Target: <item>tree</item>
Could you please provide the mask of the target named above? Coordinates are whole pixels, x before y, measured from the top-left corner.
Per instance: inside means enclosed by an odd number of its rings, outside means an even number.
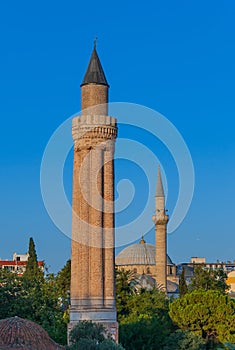
[[[69,293],[70,289],[71,275],[71,261],[69,258],[66,263],[64,267],[59,272],[56,277],[56,281],[62,297],[67,297]]]
[[[209,290],[218,290],[224,293],[229,289],[229,287],[226,283],[227,275],[224,271],[223,269],[215,269],[217,270],[202,268],[204,267],[197,266],[194,270],[194,274],[192,278],[190,283],[189,288],[190,291],[198,289]]]
[[[123,269],[121,270],[116,269],[116,304],[118,316],[118,322],[120,322],[130,311],[128,304],[131,295],[135,294],[136,290],[135,289],[136,282],[135,278],[135,274],[131,271],[129,270],[127,271]]]
[[[188,289],[185,277],[185,270],[184,267],[180,276],[179,283],[179,295],[180,297],[186,294],[187,292],[188,294]]]
[[[127,350],[141,350],[146,349],[150,350],[157,349],[161,349],[167,336],[169,335],[173,328],[172,322],[168,314],[168,301],[166,298],[164,293],[154,288],[152,291],[143,290],[138,294],[130,295],[127,302],[127,307],[128,313],[121,318],[120,325],[120,341]]]
[[[110,339],[108,339],[104,341],[100,344],[99,345],[98,350],[125,350],[120,344],[116,344],[115,342]]]
[[[26,267],[26,270],[24,274],[24,278],[27,280],[38,278],[42,278],[43,276],[43,274],[38,264],[37,256],[34,242],[32,237],[30,237],[29,242],[29,247],[28,252],[29,256]]]
[[[65,280],[68,273],[65,271],[69,270],[69,263],[60,271],[56,277],[52,274],[47,274],[45,277],[37,264],[37,257],[34,242],[30,238],[29,249],[29,259],[26,272],[22,277],[16,274],[6,270],[0,269],[0,319],[15,316],[19,316],[33,321],[42,326],[48,333],[52,339],[61,344],[67,344],[67,324],[68,320],[65,317],[65,308],[69,303],[68,297],[64,299],[64,295],[68,294],[67,288],[68,284]]]
[[[71,330],[70,335],[70,339],[71,345],[66,349],[73,350],[124,350],[121,345],[116,344],[111,338],[110,336],[105,340],[105,334],[106,330],[102,324],[93,323],[90,321],[81,321]]]
[[[0,319],[2,319],[17,315],[18,315],[18,311],[21,306],[22,308],[22,297],[23,293],[22,286],[22,280],[18,275],[7,270],[0,269]]]
[[[163,348],[163,350],[189,350],[187,349],[194,350],[205,350],[206,348],[206,341],[200,336],[191,332],[187,331],[177,330],[177,331],[170,334],[166,339],[165,344]]]
[[[93,323],[90,321],[81,321],[71,330],[70,335],[70,340],[73,344],[84,338],[94,340],[98,343],[104,341],[105,339],[104,335],[105,331],[105,327],[101,324]]]
[[[235,340],[235,302],[226,295],[217,290],[207,290],[207,291],[199,289],[187,294],[171,303],[169,314],[175,324],[182,330],[188,330],[200,335],[209,342],[216,343],[217,341],[221,342],[225,342],[225,341],[233,343]]]

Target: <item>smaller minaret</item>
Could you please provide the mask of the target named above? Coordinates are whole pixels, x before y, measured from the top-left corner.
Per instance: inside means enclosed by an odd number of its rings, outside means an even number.
[[[155,225],[156,241],[156,280],[158,285],[162,287],[167,292],[167,239],[166,235],[167,231],[168,215],[166,215],[165,204],[165,198],[163,186],[162,182],[160,166],[158,168],[157,186],[156,193],[156,214],[153,219]]]

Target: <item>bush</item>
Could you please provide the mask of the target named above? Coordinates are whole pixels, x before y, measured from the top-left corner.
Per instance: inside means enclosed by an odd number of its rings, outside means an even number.
[[[162,350],[189,350],[187,349],[194,350],[202,350],[206,349],[206,341],[200,336],[188,331],[177,330],[177,331],[171,334],[170,335],[166,340],[165,345]]]
[[[107,340],[106,340],[99,344],[98,349],[99,350],[124,350],[124,349],[120,344],[116,344],[113,340],[109,339]]]
[[[78,343],[80,339],[86,339],[95,340],[97,344],[105,340],[104,333],[105,333],[105,329],[103,325],[99,324],[93,323],[90,321],[81,321],[71,330],[70,337],[70,342],[73,344]]]
[[[105,329],[103,325],[94,323],[90,321],[81,321],[71,330],[70,337],[71,346],[67,347],[68,350],[124,350],[122,346],[115,343],[111,338],[105,340]]]

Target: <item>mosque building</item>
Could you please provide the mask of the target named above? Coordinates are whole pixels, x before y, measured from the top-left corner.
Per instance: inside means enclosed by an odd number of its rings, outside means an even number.
[[[131,270],[135,275],[139,286],[148,289],[152,289],[153,287],[157,287],[167,292],[167,294],[171,294],[178,295],[178,289],[179,277],[177,273],[177,266],[173,263],[171,259],[167,254],[167,232],[166,230],[168,219],[165,208],[165,198],[161,175],[160,167],[159,166],[158,173],[156,195],[156,215],[152,218],[155,225],[156,239],[156,246],[145,242],[143,236],[139,243],[133,244],[123,249],[116,257],[115,262],[118,269]]]

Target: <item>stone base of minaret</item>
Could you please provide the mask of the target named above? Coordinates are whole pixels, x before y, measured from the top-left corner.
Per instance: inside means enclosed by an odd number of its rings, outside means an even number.
[[[108,310],[107,308],[101,309],[93,309],[85,310],[80,310],[79,312],[75,309],[74,311],[72,307],[71,306],[70,315],[70,322],[68,325],[68,343],[69,341],[69,336],[70,332],[74,326],[78,324],[81,321],[90,321],[101,324],[103,325],[106,331],[106,337],[110,336],[112,337],[114,341],[118,343],[118,322],[116,322],[116,310],[114,309]]]

